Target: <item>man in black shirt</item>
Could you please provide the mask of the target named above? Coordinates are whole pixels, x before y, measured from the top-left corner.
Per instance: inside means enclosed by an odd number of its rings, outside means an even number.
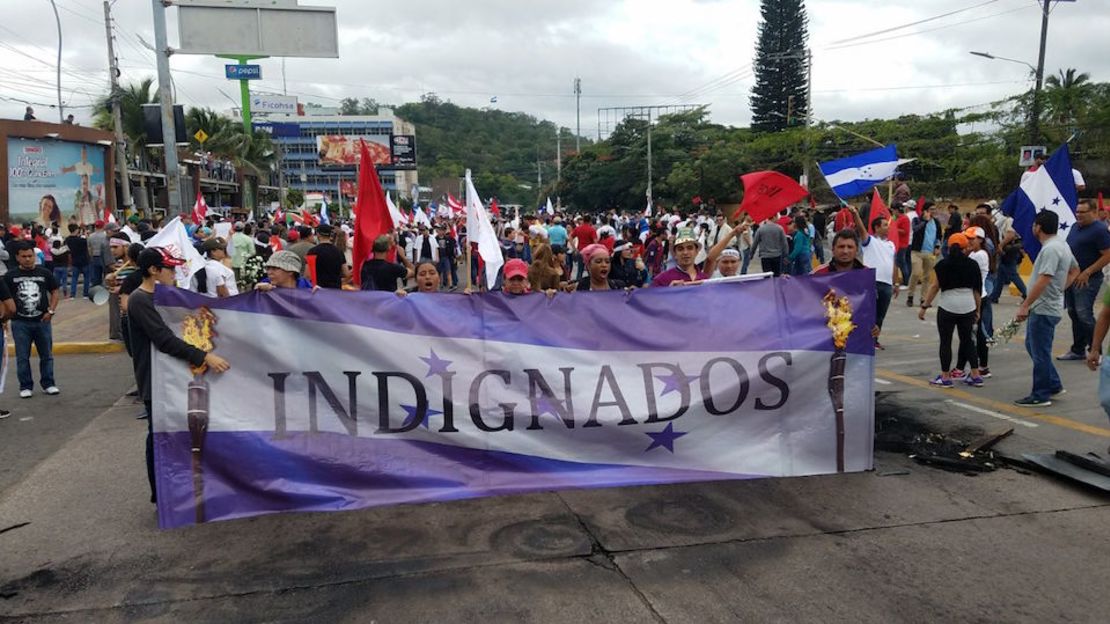
[[[59,292],[57,283],[51,271],[36,265],[35,247],[32,241],[23,241],[17,250],[17,268],[4,274],[4,280],[15,301],[16,308],[12,323],[12,332],[16,347],[17,369],[21,398],[31,398],[34,383],[30,365],[30,351],[33,343],[37,351],[40,367],[40,384],[47,395],[56,395],[60,393],[54,378],[52,347],[52,320],[58,304]]]
[[[70,223],[68,227],[69,235],[63,241],[70,251],[70,298],[76,298],[78,275],[83,276],[83,297],[88,298],[91,278],[89,250],[87,239],[79,233],[79,225]]]
[[[211,370],[221,374],[230,368],[229,363],[221,357],[190,345],[174,334],[156,310],[154,303],[154,292],[157,284],[173,286],[176,280],[175,267],[183,265],[185,261],[172,255],[162,247],[151,247],[139,253],[139,272],[143,277],[142,284],[128,297],[127,308],[135,373],[139,394],[146,408],[148,427],[146,443],[146,463],[151,492],[151,501],[156,503],[153,455],[152,394],[152,346],[162,352],[187,362],[195,368],[205,364]]]
[[[307,252],[306,257],[315,256],[315,268],[316,284],[321,288],[341,289],[343,279],[349,276],[350,270],[346,263],[344,254],[334,245],[335,231],[332,226],[325,224],[319,226],[316,231],[319,243]]]
[[[374,242],[372,247],[373,257],[363,263],[360,273],[361,289],[393,292],[398,290],[398,279],[405,280],[413,277],[415,273],[413,266],[403,254],[399,254],[405,266],[399,265],[387,259],[389,252],[393,248],[394,242],[390,235],[380,235]]]

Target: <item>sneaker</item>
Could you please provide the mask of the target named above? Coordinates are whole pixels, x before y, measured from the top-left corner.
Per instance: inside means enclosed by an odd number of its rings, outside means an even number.
[[[993,377],[989,368],[985,367],[980,367],[980,376],[985,379]]]
[[[33,394],[32,390],[28,389],[25,389],[20,391],[20,398],[24,399],[31,398],[32,394]]]
[[[876,340],[874,343],[874,348],[878,350],[885,350],[885,348],[880,342]]]
[[[1066,394],[1067,390],[1062,387],[1058,389],[1051,392],[1051,396],[1060,396],[1058,395]]]
[[[954,382],[950,379],[944,379],[942,375],[937,375],[930,383],[934,385],[938,386],[942,388],[950,388],[954,387]]]
[[[7,410],[0,409],[0,419],[3,419],[8,418],[11,414],[11,412]]]
[[[952,369],[950,372],[950,376],[954,379],[961,379],[965,376],[965,372],[961,369]]]
[[[60,389],[56,386],[50,386],[44,389],[45,394],[50,395],[56,395],[60,394]]]
[[[1031,396],[1027,396],[1027,397],[1013,401],[1015,405],[1030,407],[1044,407],[1052,405],[1051,401],[1047,399],[1037,399]]]
[[[1087,356],[1079,354],[1073,352],[1069,350],[1069,351],[1055,358],[1058,361],[1072,361],[1085,360]]]
[[[964,379],[964,383],[969,386],[976,387],[984,387],[984,382],[983,377],[979,376],[969,376]]]
[[[907,307],[913,307],[914,300],[912,295],[907,297],[906,302]]]

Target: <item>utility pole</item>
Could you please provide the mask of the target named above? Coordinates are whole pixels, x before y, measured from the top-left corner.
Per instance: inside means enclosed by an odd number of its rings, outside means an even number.
[[[537,189],[541,191],[543,183],[542,170],[542,165],[539,150],[537,153]]]
[[[110,2],[105,0],[103,4],[105,19],[107,46],[109,60],[110,88],[116,151],[116,163],[121,182],[122,199],[125,213],[130,212],[133,206],[124,137],[122,126],[118,79],[119,75],[118,62],[115,56],[114,51],[110,6]]]
[[[180,190],[180,174],[176,148],[176,134],[169,62],[171,51],[168,46],[166,22],[166,9],[162,0],[152,0],[157,68],[161,114],[167,190],[167,213],[172,217],[182,213],[182,206]]]
[[[649,202],[653,203],[653,186],[652,157],[652,112],[649,108],[648,113],[647,140],[647,187],[646,194]]]
[[[580,153],[581,121],[580,111],[581,89],[581,78],[576,77],[574,81],[574,92],[576,99],[576,148],[575,146],[576,153]]]
[[[1040,121],[1042,93],[1048,26],[1050,10],[1050,0],[1043,0],[1040,40],[1035,89],[1033,96],[1032,111],[1030,123],[1030,139],[1034,145],[1040,142]]]
[[[806,53],[807,78],[806,97],[806,104],[804,120],[804,140],[803,147],[805,154],[803,161],[803,172],[806,182],[805,187],[809,190],[810,180],[810,173],[809,163],[812,159],[810,157],[810,127],[811,121],[814,117],[812,109],[812,54],[811,49],[807,48]]]
[[[65,115],[63,108],[61,84],[62,43],[62,32],[58,10],[54,0],[50,0],[56,20],[58,39],[56,71],[56,82],[59,119],[60,123],[64,123]]]
[[[561,127],[557,127],[557,146],[556,150],[557,172],[557,182],[561,182],[561,168],[562,164],[561,159]]]

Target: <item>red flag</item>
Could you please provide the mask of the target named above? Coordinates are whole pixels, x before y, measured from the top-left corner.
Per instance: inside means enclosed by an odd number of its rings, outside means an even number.
[[[923,195],[918,198],[915,207],[915,209],[918,216],[922,216],[921,215],[925,201],[925,196]]]
[[[844,229],[855,229],[855,222],[854,217],[850,209],[846,205],[836,213],[834,220],[834,228],[836,232],[838,232]]]
[[[882,200],[877,188],[873,190],[873,195],[871,201],[871,208],[869,216],[869,223],[866,224],[868,229],[869,234],[873,233],[871,224],[877,217],[883,216],[889,223],[891,216],[889,209]]]
[[[385,200],[385,195],[368,149],[364,141],[360,139],[360,159],[358,169],[358,193],[354,208],[356,217],[352,255],[354,280],[356,284],[361,284],[361,265],[370,257],[374,239],[393,230],[393,222]]]
[[[774,171],[759,171],[740,176],[745,191],[743,202],[733,217],[738,219],[740,212],[746,212],[757,223],[771,217],[805,197],[809,192],[788,176]]]
[[[817,208],[817,204],[814,197],[810,194],[809,200],[809,204],[812,210]]]
[[[115,216],[114,211],[106,203],[103,218],[106,223],[117,223],[117,220]]]
[[[200,225],[204,222],[207,212],[208,207],[202,194],[198,191],[196,200],[192,212],[192,217],[195,224]]]
[[[496,199],[492,199],[489,206],[490,212],[499,219],[501,215],[499,207]]]
[[[465,209],[463,205],[459,200],[449,193],[447,202],[450,209],[453,215],[460,215],[465,214]]]
[[[273,218],[274,224],[279,224],[284,223],[285,219],[284,214],[282,210],[279,206],[275,211]]]
[[[313,285],[317,285],[317,278],[316,273],[317,259],[316,255],[307,255],[305,258],[306,267],[307,267],[308,278]]]

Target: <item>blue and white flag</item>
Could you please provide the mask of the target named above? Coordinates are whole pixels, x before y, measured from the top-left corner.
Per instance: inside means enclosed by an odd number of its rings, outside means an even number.
[[[218,299],[160,286],[154,294],[159,313],[173,331],[209,348],[232,363],[227,373],[193,372],[188,363],[153,350],[153,442],[161,528],[285,511],[331,511],[569,488],[589,488],[863,471],[873,466],[875,271],[860,270],[794,279],[594,293],[590,295],[414,294],[401,298],[389,292],[279,289]],[[482,209],[475,193],[467,192],[468,212]]]
[[[549,215],[555,215],[555,210],[549,197],[547,197],[545,208],[545,212]]]
[[[321,205],[319,211],[320,224],[324,225],[330,225],[330,218],[328,212],[328,206],[327,202],[326,197],[321,199]]]
[[[1076,222],[1075,211],[1078,199],[1068,147],[1066,143],[1049,157],[1047,162],[1022,180],[1019,187],[1003,202],[1001,209],[1003,213],[1013,218],[1013,228],[1023,237],[1023,248],[1034,260],[1042,247],[1032,231],[1032,225],[1037,213],[1047,209],[1059,215],[1059,234],[1066,238],[1069,229]]]
[[[891,144],[883,147],[849,157],[817,164],[829,185],[840,198],[851,197],[870,192],[875,185],[892,177],[898,166],[914,159],[898,159],[895,145]]]

